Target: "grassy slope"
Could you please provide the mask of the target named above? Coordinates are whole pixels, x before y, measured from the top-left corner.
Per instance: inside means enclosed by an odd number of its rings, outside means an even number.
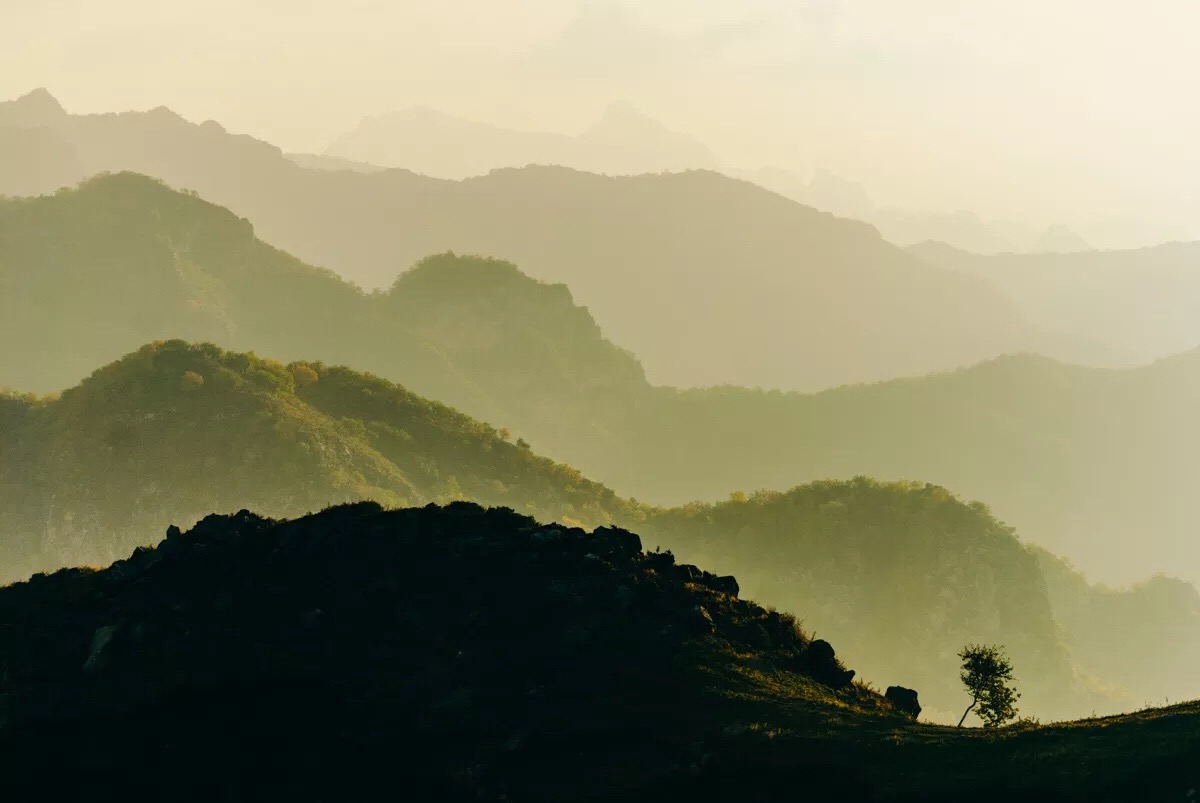
[[[540,526],[510,512],[467,505],[392,512],[360,504],[281,524],[245,514],[210,519],[102,572],[71,570],[0,590],[0,764],[10,789],[51,796],[87,790],[93,798],[143,799],[164,793],[181,800],[268,795],[302,801],[360,796],[385,784],[398,793],[450,800],[841,800],[1186,800],[1200,755],[1196,704],[1097,720],[981,731],[913,724],[863,687],[827,687],[807,656],[811,641],[783,617],[715,590],[664,555],[640,554],[628,535]],[[113,772],[137,756],[137,772]]]

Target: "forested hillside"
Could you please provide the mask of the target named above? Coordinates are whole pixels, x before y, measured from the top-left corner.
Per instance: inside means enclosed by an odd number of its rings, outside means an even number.
[[[603,419],[574,434],[578,404],[646,386],[638,361],[604,340],[587,311],[575,306],[566,288],[531,282],[512,266],[479,258],[435,256],[400,276],[390,291],[368,294],[327,271],[312,267],[255,239],[252,226],[223,209],[142,176],[123,174],[98,178],[54,196],[0,202],[0,335],[0,386],[44,392],[70,386],[95,368],[155,339],[209,340],[230,348],[259,351],[284,359],[316,359],[345,363],[398,380],[419,393],[445,401],[499,425],[514,426],[538,420],[563,440],[586,439],[589,430],[603,430]]]
[[[575,470],[537,456],[505,433],[378,378],[315,362],[280,363],[209,346],[171,341],[150,345],[95,373],[80,385],[52,398],[0,397],[0,507],[6,512],[0,530],[1,579],[10,581],[34,571],[84,563],[106,563],[147,541],[168,523],[188,524],[209,513],[251,506],[273,515],[297,515],[343,501],[370,499],[392,506],[467,498],[510,507],[546,520],[576,520],[594,525],[620,518],[635,520],[634,508]]]

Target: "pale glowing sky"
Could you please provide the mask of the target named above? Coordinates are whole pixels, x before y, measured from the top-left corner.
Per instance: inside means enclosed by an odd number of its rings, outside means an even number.
[[[865,184],[880,203],[931,210],[970,209],[982,215],[1038,223],[1083,221],[1108,216],[1149,221],[1166,235],[1200,238],[1200,102],[1200,3],[1191,0],[793,0],[106,0],[0,0],[0,97],[12,97],[44,85],[75,113],[170,106],[192,120],[217,119],[229,129],[262,137],[288,150],[319,151],[362,116],[418,104],[501,125],[577,132],[613,100],[626,99],[671,127],[698,136],[732,167],[824,167]]]

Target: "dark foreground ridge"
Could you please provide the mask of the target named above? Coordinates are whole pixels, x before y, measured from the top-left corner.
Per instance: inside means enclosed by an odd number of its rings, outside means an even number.
[[[234,800],[714,800],[1123,799],[1146,787],[1162,800],[1183,800],[1196,783],[1200,717],[1186,707],[1070,726],[966,732],[915,724],[838,663],[829,644],[803,635],[791,618],[737,598],[737,582],[676,563],[671,553],[643,552],[637,535],[608,527],[590,533],[466,503],[391,511],[364,502],[289,521],[271,521],[248,513],[208,517],[187,533],[171,527],[166,540],[104,570],[69,569],[0,590],[0,775],[9,799]]]

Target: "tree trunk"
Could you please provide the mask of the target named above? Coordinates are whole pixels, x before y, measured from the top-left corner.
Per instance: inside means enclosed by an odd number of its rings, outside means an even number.
[[[966,717],[973,709],[976,705],[978,701],[978,697],[974,697],[970,706],[966,710],[962,716],[959,723],[958,722],[958,727],[962,727],[964,721]]]

